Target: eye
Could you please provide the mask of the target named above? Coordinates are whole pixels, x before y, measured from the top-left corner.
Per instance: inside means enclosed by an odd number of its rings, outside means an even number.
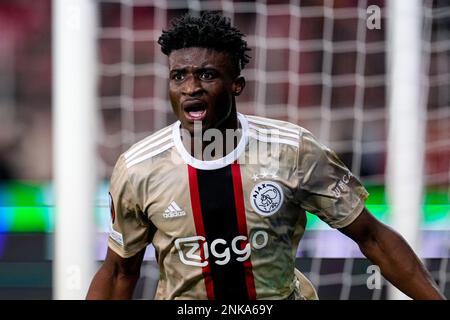
[[[172,80],[178,81],[182,81],[184,78],[184,74],[180,73],[175,73],[171,76]]]
[[[203,80],[212,80],[214,77],[215,76],[213,72],[211,71],[205,71],[200,74],[200,79]]]

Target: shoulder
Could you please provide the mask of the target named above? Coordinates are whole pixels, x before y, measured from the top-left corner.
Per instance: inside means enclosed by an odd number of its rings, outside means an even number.
[[[266,138],[270,139],[271,142],[278,142],[282,144],[292,145],[297,148],[301,147],[301,143],[303,135],[312,135],[308,130],[300,126],[287,121],[285,121],[251,115],[245,115],[248,122],[249,131],[249,135],[259,140]]]
[[[123,161],[124,164],[128,169],[142,163],[155,157],[159,155],[168,150],[174,146],[173,135],[173,128],[175,123],[172,124],[161,129],[134,144],[126,151],[120,156],[119,161]]]
[[[251,115],[245,115],[250,127],[267,128],[265,129],[278,130],[288,132],[299,135],[303,129],[303,128],[297,125],[290,122],[269,118]]]
[[[299,153],[304,156],[307,155],[312,155],[317,156],[331,152],[331,150],[325,145],[320,142],[309,130],[305,128],[290,122],[268,118],[250,115],[245,115],[248,122],[250,136],[259,140],[269,139],[270,141],[293,146],[297,148]],[[266,138],[268,134],[271,138]]]
[[[126,151],[119,156],[111,176],[111,186],[118,187],[125,185],[131,186],[133,188],[138,188],[143,179],[147,179],[154,171],[157,163],[167,163],[167,152],[174,146],[172,130],[174,125],[173,124],[159,130],[134,144]]]

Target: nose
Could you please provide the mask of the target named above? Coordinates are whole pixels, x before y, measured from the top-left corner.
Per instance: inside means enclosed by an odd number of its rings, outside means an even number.
[[[193,76],[189,76],[184,82],[183,88],[182,89],[182,93],[186,95],[192,96],[196,96],[202,93],[203,89],[201,85],[201,82],[197,77]]]

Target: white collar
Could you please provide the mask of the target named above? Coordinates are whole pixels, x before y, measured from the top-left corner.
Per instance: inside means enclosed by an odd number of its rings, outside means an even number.
[[[213,170],[222,168],[232,163],[239,158],[245,149],[248,139],[248,122],[245,116],[237,112],[237,116],[241,126],[243,132],[240,140],[237,146],[233,151],[229,153],[224,157],[218,159],[205,161],[206,160],[200,160],[192,156],[185,148],[181,139],[180,128],[182,122],[178,121],[174,124],[172,132],[173,136],[173,139],[176,149],[184,161],[188,164],[197,169],[206,170]]]

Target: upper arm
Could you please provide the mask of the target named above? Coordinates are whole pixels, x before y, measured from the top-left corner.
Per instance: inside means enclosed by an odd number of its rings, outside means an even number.
[[[122,257],[116,253],[110,248],[108,248],[106,257],[103,266],[111,272],[114,277],[121,275],[126,276],[138,277],[140,273],[141,266],[145,252],[145,248],[143,249],[133,256],[126,258]]]
[[[360,245],[362,245],[368,242],[376,239],[378,234],[384,230],[388,230],[389,228],[378,220],[364,207],[362,211],[354,221],[348,225],[342,228],[338,229],[341,232],[352,239]]]
[[[144,255],[145,249],[141,250],[135,255],[128,258],[124,258],[120,256],[109,248],[104,262],[94,277],[89,288],[86,298],[89,299],[131,299],[132,297],[135,286],[139,278],[140,273],[140,269]]]

